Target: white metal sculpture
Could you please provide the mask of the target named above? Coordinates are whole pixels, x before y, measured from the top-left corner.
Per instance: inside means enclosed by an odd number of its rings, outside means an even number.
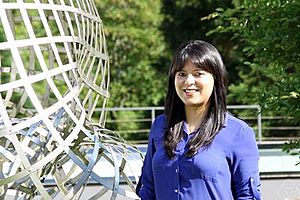
[[[105,187],[89,197],[96,200],[109,189],[113,190],[110,199],[115,199],[118,194],[133,198],[137,197],[134,192],[134,185],[131,180],[126,174],[126,170],[130,169],[128,158],[134,156],[141,158],[138,150],[128,145],[112,131],[105,129],[105,108],[109,94],[108,90],[109,80],[109,63],[102,23],[93,0],[20,0],[8,1],[0,0],[0,168],[0,200],[10,196],[20,199],[40,198],[45,199],[79,199],[87,183],[94,182]],[[108,163],[114,171],[113,180],[107,180],[94,169],[100,169],[103,162]],[[119,186],[120,178],[124,179],[131,189],[126,190]],[[101,112],[95,112],[95,108],[103,108]],[[53,182],[47,183],[48,177],[52,177]]]

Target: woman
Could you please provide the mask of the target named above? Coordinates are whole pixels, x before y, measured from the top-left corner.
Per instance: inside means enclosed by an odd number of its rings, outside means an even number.
[[[168,88],[165,104],[165,114],[157,117],[153,124],[150,132],[147,151],[140,179],[136,191],[142,200],[156,199],[161,200],[173,200],[177,199],[186,200],[202,200],[216,199],[220,200],[243,199],[260,199],[258,163],[259,155],[253,130],[245,123],[229,114],[226,108],[226,93],[227,73],[220,55],[216,48],[207,42],[198,40],[185,43],[176,53],[170,66]]]

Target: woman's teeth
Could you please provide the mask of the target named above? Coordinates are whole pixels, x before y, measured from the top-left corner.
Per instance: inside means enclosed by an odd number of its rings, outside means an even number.
[[[200,90],[197,89],[184,89],[184,92],[196,92]]]

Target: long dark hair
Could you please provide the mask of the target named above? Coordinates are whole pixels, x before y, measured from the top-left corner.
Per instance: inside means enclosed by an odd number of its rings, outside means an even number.
[[[227,110],[226,105],[227,79],[227,73],[221,57],[217,49],[212,45],[206,42],[199,40],[194,40],[183,44],[176,52],[171,63],[169,71],[168,88],[167,95],[165,101],[165,112],[168,129],[165,134],[165,146],[167,154],[172,158],[176,155],[174,151],[177,145],[183,136],[182,130],[183,126],[183,122],[185,119],[185,115],[184,104],[178,96],[175,89],[175,76],[177,72],[181,70],[188,61],[190,61],[196,66],[212,74],[214,78],[214,87],[209,102],[208,111],[201,123],[193,138],[192,137],[188,144],[189,149],[185,156],[190,157],[196,154],[200,147],[208,147],[212,142],[218,131],[223,127]]]

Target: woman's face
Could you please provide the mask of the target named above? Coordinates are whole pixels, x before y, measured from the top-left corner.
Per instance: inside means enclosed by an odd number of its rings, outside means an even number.
[[[189,106],[196,107],[206,107],[212,93],[214,85],[214,79],[212,74],[199,68],[195,66],[192,62],[188,61],[184,66],[182,70],[177,72],[175,75],[175,87],[177,94],[186,106],[191,107]]]

